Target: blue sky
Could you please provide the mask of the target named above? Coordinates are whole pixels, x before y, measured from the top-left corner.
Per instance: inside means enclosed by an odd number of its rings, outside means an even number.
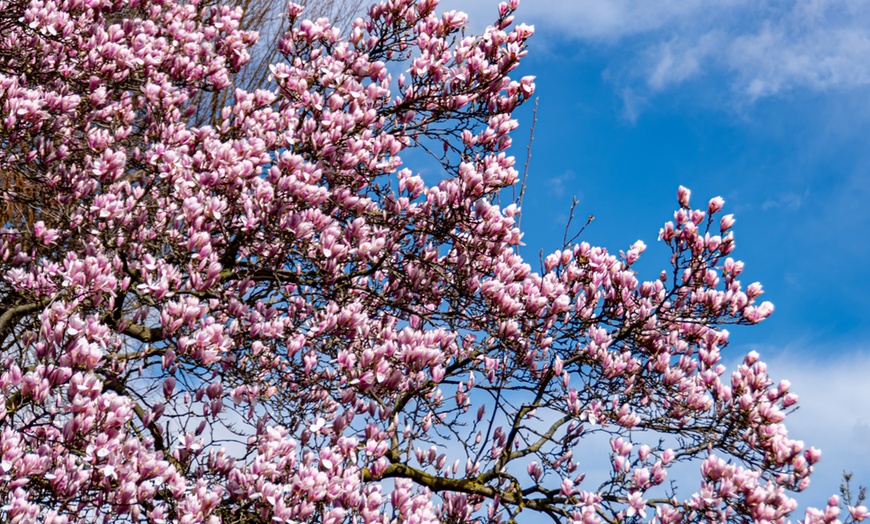
[[[719,194],[726,199],[726,211],[737,215],[735,257],[745,261],[744,282],[760,281],[776,307],[774,315],[760,326],[732,329],[732,344],[726,354],[733,364],[754,348],[767,361],[773,377],[789,379],[801,399],[801,410],[788,420],[791,434],[824,451],[810,490],[798,498],[803,504],[821,505],[836,490],[842,470],[852,470],[858,482],[870,485],[870,297],[863,279],[870,269],[870,65],[870,0],[663,0],[655,3],[641,0],[525,0],[516,20],[534,24],[537,30],[521,74],[536,74],[539,108],[523,222],[527,258],[560,246],[572,197],[578,197],[577,217],[596,216],[581,239],[616,251],[641,238],[650,246],[643,267],[652,279],[667,263],[667,256],[655,240],[659,229],[676,207],[675,189],[681,184],[691,188],[696,206]],[[478,31],[494,18],[496,0],[443,0],[441,8],[465,10]],[[516,133],[514,154],[524,160],[532,105],[517,113],[522,128]]]

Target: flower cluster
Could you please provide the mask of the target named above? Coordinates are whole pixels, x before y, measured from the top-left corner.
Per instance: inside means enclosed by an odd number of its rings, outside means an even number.
[[[305,20],[301,5],[288,6],[289,29],[279,41],[271,88],[249,92],[231,87],[230,76],[244,66],[257,35],[239,30],[240,10],[166,0],[0,0],[0,172],[40,191],[8,191],[2,198],[33,210],[34,221],[10,216],[0,231],[0,400],[0,513],[4,522],[363,522],[502,522],[530,510],[563,522],[725,520],[783,521],[795,507],[787,491],[803,489],[820,452],[790,438],[782,422],[797,400],[786,382],[773,384],[754,353],[728,378],[721,362],[730,324],[756,324],[773,312],[759,284],[741,285],[742,263],[731,258],[733,220],[718,197],[693,210],[688,189],[678,191],[679,209],[659,234],[674,254],[658,280],[640,282],[633,266],[647,247],[640,241],[618,256],[586,243],[561,247],[536,270],[519,256],[518,203],[501,206],[499,197],[519,179],[509,149],[515,108],[534,94],[534,78],[511,79],[534,29],[512,21],[518,0],[501,3],[494,23],[481,35],[469,35],[464,13],[437,13],[437,0],[387,0],[374,6],[344,34],[325,19]],[[607,434],[612,468],[599,485],[587,480],[578,460],[580,444]],[[670,466],[697,463],[701,479],[693,495],[664,492]],[[224,91],[228,103],[208,125],[192,125],[197,95]],[[434,177],[413,172],[401,158],[412,149],[428,152],[443,169]],[[839,501],[807,513],[807,522],[836,522]],[[862,520],[868,511],[850,506],[850,519]]]

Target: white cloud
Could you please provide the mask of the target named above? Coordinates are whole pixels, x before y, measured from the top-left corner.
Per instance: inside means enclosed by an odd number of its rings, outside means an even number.
[[[715,6],[739,3],[744,0],[662,0],[658,2],[649,2],[641,0],[615,0],[611,1],[591,0],[523,0],[516,18],[527,22],[540,23],[563,34],[576,38],[606,41],[615,41],[624,37],[656,30],[669,26],[682,19],[691,17],[692,13]],[[441,0],[439,8],[461,10],[469,14],[472,24],[488,23],[493,20],[499,0],[480,0],[473,3],[463,0]]]
[[[803,204],[808,194],[801,195],[794,192],[780,193],[774,197],[769,198],[764,201],[761,208],[766,211],[768,210],[781,208],[796,212]]]
[[[616,82],[618,92],[630,88],[634,97],[643,96],[639,89],[654,93],[694,80],[707,74],[721,76],[725,89],[737,105],[798,89],[817,91],[858,88],[870,86],[870,0],[663,0],[656,2],[641,0],[526,0],[521,4],[517,19],[537,25],[539,46],[554,37],[612,50],[607,76]],[[441,7],[469,11],[477,30],[494,18],[496,0],[480,0],[473,3],[460,0],[444,0]]]
[[[815,468],[810,488],[797,497],[802,506],[823,506],[829,495],[836,494],[844,471],[853,471],[855,485],[870,485],[870,379],[870,353],[833,347],[828,351],[816,351],[811,358],[806,351],[784,351],[767,360],[769,372],[774,379],[788,379],[792,385],[791,390],[799,395],[799,410],[785,419],[791,437],[803,440],[807,446],[813,446],[822,450],[822,460]]]
[[[547,191],[553,196],[557,198],[561,198],[565,196],[567,190],[574,186],[574,182],[577,177],[575,172],[571,170],[567,170],[560,175],[556,175],[549,178],[547,186]]]
[[[639,93],[629,86],[623,88],[619,94],[622,100],[622,106],[621,116],[633,124],[635,123],[643,110],[648,105],[649,101],[645,95]]]
[[[649,49],[645,54],[648,61],[646,82],[650,88],[656,91],[662,90],[672,85],[681,83],[703,73],[705,63],[709,60],[722,45],[723,35],[716,32],[712,32],[699,37],[698,41],[688,42],[681,39],[675,38]]]
[[[781,91],[797,88],[805,88],[816,91],[864,86],[870,83],[870,62],[866,59],[870,53],[870,39],[865,32],[870,16],[864,15],[860,27],[850,24],[843,26],[823,19],[817,27],[796,27],[796,23],[783,22],[777,26],[769,25],[754,33],[736,35],[729,43],[725,56],[721,57],[726,65],[735,72],[734,85],[752,99],[773,95]]]
[[[576,38],[608,42],[613,42],[623,38],[641,34],[673,29],[689,25],[700,17],[710,18],[712,14],[730,10],[743,5],[753,5],[749,0],[661,0],[655,3],[643,0],[564,0],[534,1],[526,0],[520,7],[519,18],[529,18],[535,23],[539,23]]]

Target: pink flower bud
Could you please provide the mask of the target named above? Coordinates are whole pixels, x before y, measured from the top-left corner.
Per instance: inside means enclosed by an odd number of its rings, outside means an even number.
[[[716,196],[709,201],[708,206],[708,213],[712,215],[713,214],[719,212],[722,208],[724,204],[724,200],[721,196]]]
[[[789,407],[798,403],[799,399],[798,394],[789,393],[783,398],[782,403],[783,407]]]
[[[851,516],[854,521],[859,522],[866,519],[870,514],[866,506],[851,507],[847,508]]]
[[[761,283],[755,282],[747,286],[745,293],[751,300],[763,294],[763,289]]]
[[[681,185],[678,189],[677,195],[678,201],[681,207],[685,209],[690,209],[689,199],[690,200],[691,191],[687,188]]]
[[[560,492],[562,496],[566,497],[570,497],[574,492],[574,482],[570,479],[567,478],[562,481],[560,488]]]
[[[175,378],[170,376],[166,378],[163,384],[163,392],[166,399],[168,399],[171,397],[175,387],[176,382]]]
[[[544,262],[544,268],[545,272],[549,273],[560,264],[561,260],[561,252],[553,253],[547,256]]]
[[[639,447],[638,452],[638,456],[640,460],[644,461],[649,457],[651,450],[650,446],[644,444]]]
[[[527,467],[527,472],[533,479],[536,483],[540,481],[543,471],[542,467],[535,461],[532,461]]]

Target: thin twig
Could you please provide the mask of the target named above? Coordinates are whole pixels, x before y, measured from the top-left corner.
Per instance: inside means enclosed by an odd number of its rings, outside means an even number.
[[[539,99],[536,97],[533,113],[533,121],[530,130],[530,137],[527,146],[527,153],[519,197],[515,200],[518,206],[522,209],[522,205],[527,186],[527,182],[529,174],[529,169],[531,156],[532,146],[537,119],[538,105]],[[520,228],[522,217],[522,212],[521,212],[517,220],[517,228]]]
[[[594,215],[590,214],[587,218],[586,222],[569,240],[568,235],[575,216],[574,214],[579,201],[576,196],[573,197],[568,220],[566,224],[563,236],[562,249],[566,248],[577,239],[594,220]]]

